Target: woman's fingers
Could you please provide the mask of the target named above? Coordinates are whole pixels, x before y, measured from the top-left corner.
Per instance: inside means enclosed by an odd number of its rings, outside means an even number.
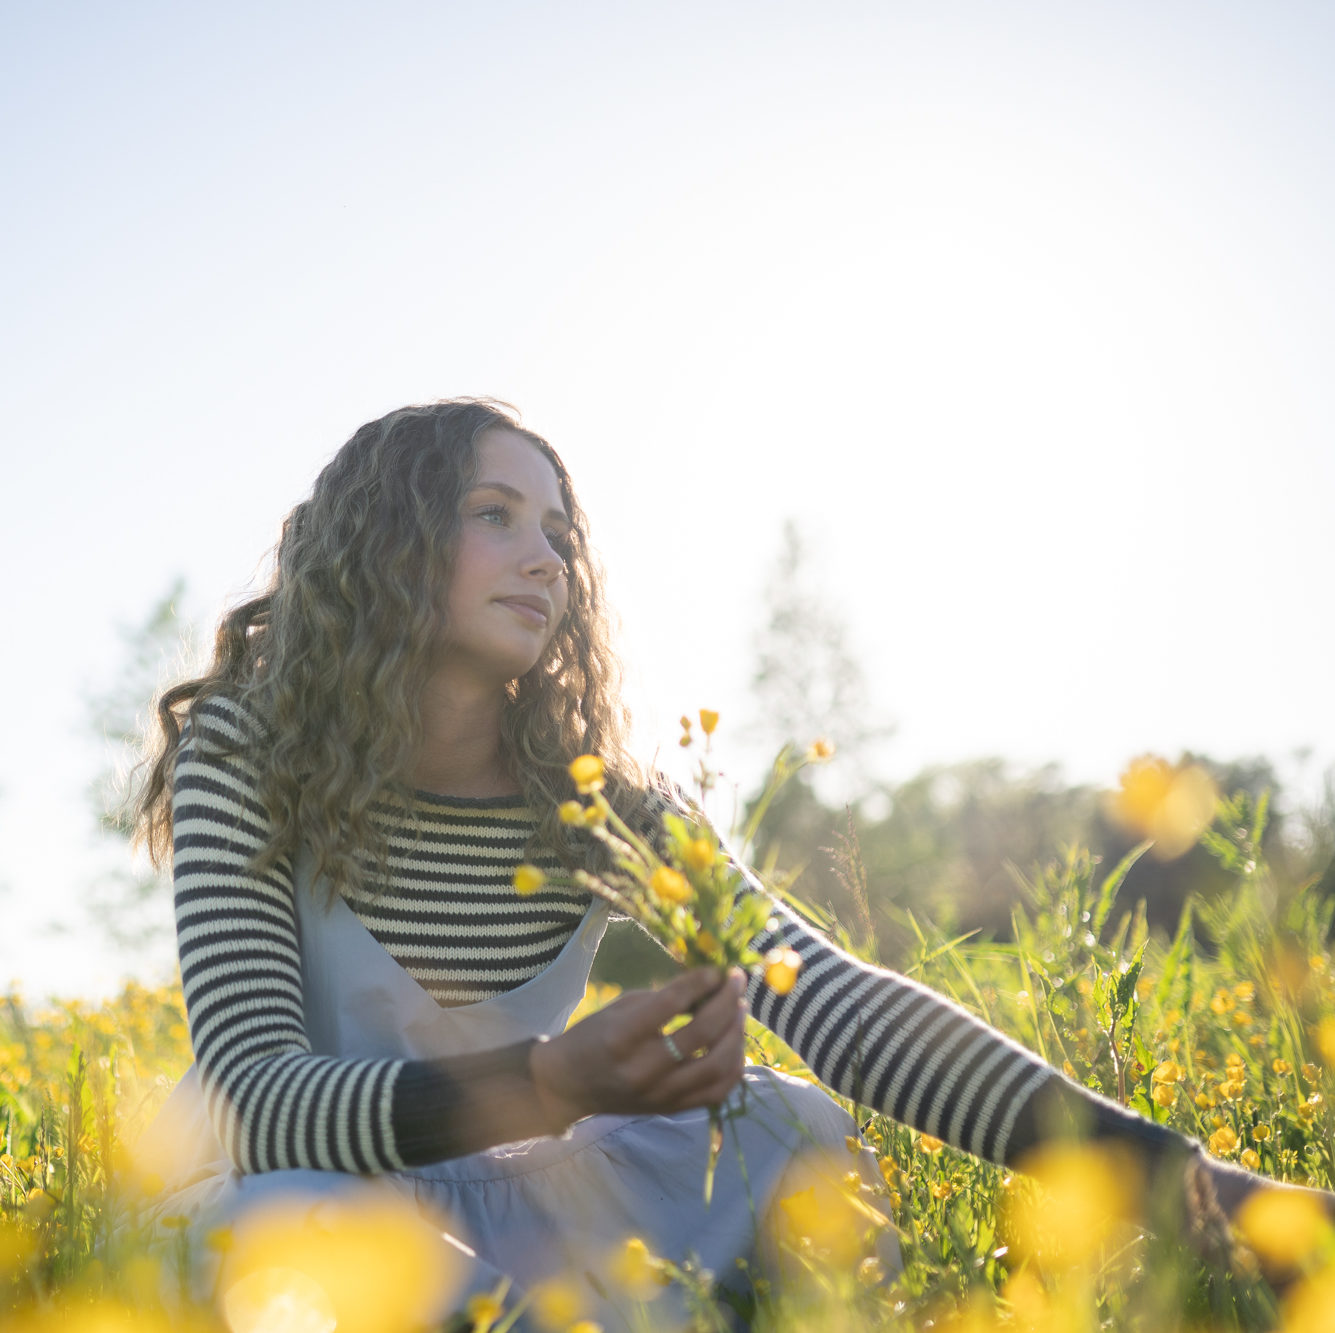
[[[530,1060],[541,1095],[568,1120],[592,1112],[673,1112],[722,1100],[740,1077],[744,1054],[744,978],[738,969],[725,976],[716,968],[700,968],[681,975],[657,991],[630,992],[532,1052]],[[694,1017],[671,1035],[683,1059],[678,1061],[663,1038],[662,1029],[672,1019],[695,1009]]]
[[[667,1061],[659,1091],[665,1109],[678,1109],[722,1100],[740,1078],[744,1062],[745,1033],[744,978],[735,970],[701,1007],[692,1020],[672,1033],[673,1045],[685,1058],[679,1061],[663,1043]]]
[[[679,1050],[688,1057],[699,1052],[711,1050],[723,1035],[739,1025],[744,1014],[742,973],[734,970],[701,1005],[689,1022],[673,1032],[673,1039]]]

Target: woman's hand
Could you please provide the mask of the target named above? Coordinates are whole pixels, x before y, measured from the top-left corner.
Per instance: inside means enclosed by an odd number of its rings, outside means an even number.
[[[741,1077],[744,1052],[744,976],[738,968],[723,976],[717,968],[697,968],[683,974],[658,990],[629,992],[560,1035],[532,1047],[529,1069],[552,1124],[566,1125],[591,1113],[665,1114],[722,1102]],[[692,1013],[691,1021],[673,1032],[670,1047],[661,1030],[674,1016]]]

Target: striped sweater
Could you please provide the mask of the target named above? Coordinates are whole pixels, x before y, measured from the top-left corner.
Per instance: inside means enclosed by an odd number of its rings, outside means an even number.
[[[233,703],[214,699],[203,708],[178,757],[173,788],[175,903],[183,987],[196,1059],[210,1112],[229,1157],[243,1173],[301,1167],[362,1173],[401,1169],[506,1141],[505,1126],[470,1111],[468,1087],[478,1079],[527,1077],[527,1046],[440,1061],[356,1060],[313,1055],[306,1037],[290,863],[257,875],[248,868],[268,829],[250,765],[232,749],[245,738],[245,720]],[[788,945],[804,959],[795,987],[781,997],[752,976],[747,996],[753,1015],[793,1047],[829,1087],[980,1156],[1009,1164],[1061,1123],[1138,1142],[1149,1152],[1171,1150],[1181,1139],[1070,1082],[1025,1049],[920,984],[852,958],[777,903],[757,949]],[[420,794],[407,814],[396,808],[376,811],[389,837],[389,883],[381,893],[358,892],[347,903],[386,951],[442,1005],[466,1004],[503,993],[541,972],[570,938],[589,904],[586,894],[550,887],[528,898],[517,895],[510,880],[536,822],[520,798],[465,800]]]

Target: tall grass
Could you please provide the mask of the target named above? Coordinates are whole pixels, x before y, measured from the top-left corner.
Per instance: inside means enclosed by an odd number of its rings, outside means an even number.
[[[1260,851],[1265,804],[1240,796],[1224,803],[1204,842],[1232,875],[1231,892],[1209,903],[1190,899],[1172,939],[1151,935],[1135,898],[1137,853],[1112,868],[1075,849],[1029,878],[1009,943],[946,937],[926,920],[904,917],[915,947],[897,964],[1039,1052],[1074,1079],[1208,1145],[1214,1155],[1286,1181],[1333,1187],[1331,1079],[1335,1063],[1335,979],[1329,942],[1333,906],[1306,887],[1279,884]],[[883,1185],[870,1189],[851,1171],[844,1188],[804,1191],[778,1203],[772,1219],[791,1270],[781,1298],[768,1294],[763,1278],[746,1317],[764,1329],[1197,1329],[1331,1328],[1335,1296],[1335,1237],[1326,1221],[1296,1205],[1248,1218],[1233,1233],[1177,1170],[1143,1182],[1127,1162],[1094,1149],[1056,1148],[1034,1158],[1034,1180],[979,1162],[875,1114],[853,1108],[880,1160]],[[68,1003],[35,1012],[14,994],[0,1001],[0,1324],[17,1329],[257,1328],[253,1304],[181,1296],[172,1244],[146,1225],[154,1182],[135,1177],[125,1149],[190,1059],[179,992],[132,987],[100,1007]],[[689,1286],[697,1328],[728,1327],[707,1275],[661,1261],[631,1239],[619,1271],[645,1328],[654,1328],[654,1297],[666,1280]],[[575,1304],[552,1291],[538,1293],[527,1313],[542,1328],[591,1330]],[[503,1331],[517,1307],[501,1290],[460,1310],[458,1324]],[[339,1327],[411,1328],[411,1316],[369,1294],[367,1307],[341,1320]],[[792,1054],[757,1027],[751,1035],[752,1058],[807,1076]],[[897,1275],[872,1255],[870,1232],[892,1227],[904,1262]],[[377,1283],[376,1264],[362,1258],[347,1280]]]

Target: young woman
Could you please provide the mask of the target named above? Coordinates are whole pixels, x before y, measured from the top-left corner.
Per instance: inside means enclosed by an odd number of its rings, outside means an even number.
[[[1149,1166],[1201,1160],[1193,1145],[1068,1081],[1034,1056],[920,985],[850,958],[777,904],[757,949],[790,945],[804,961],[794,988],[779,996],[759,978],[690,970],[655,992],[633,992],[567,1029],[608,915],[602,903],[558,887],[521,897],[511,882],[519,862],[575,866],[597,850],[555,814],[573,792],[566,765],[583,752],[604,758],[609,799],[627,819],[650,828],[664,800],[629,758],[599,577],[569,476],[553,449],[492,401],[460,400],[398,410],[356,432],[285,521],[269,590],[224,618],[208,673],[168,691],[160,704],[161,744],[141,802],[141,825],[156,857],[173,852],[180,963],[197,1065],[174,1095],[167,1124],[186,1124],[191,1143],[175,1173],[173,1209],[216,1222],[276,1194],[308,1197],[363,1188],[366,1176],[443,1211],[474,1254],[474,1286],[506,1272],[524,1286],[561,1271],[596,1274],[614,1244],[632,1234],[675,1261],[694,1253],[718,1275],[735,1274],[738,1259],[771,1262],[759,1224],[807,1146],[843,1148],[853,1123],[819,1090],[766,1072],[747,1072],[747,1114],[732,1121],[710,1208],[701,1199],[710,1106],[732,1096],[743,1077],[743,1017],[747,1009],[793,1046],[827,1085],[977,1155],[1011,1164],[1046,1136],[1072,1131],[1129,1143]],[[1248,1184],[1213,1166],[1227,1206]],[[588,1307],[612,1327],[617,1313],[589,1286]],[[665,1039],[664,1024],[690,1014],[685,1030]]]

